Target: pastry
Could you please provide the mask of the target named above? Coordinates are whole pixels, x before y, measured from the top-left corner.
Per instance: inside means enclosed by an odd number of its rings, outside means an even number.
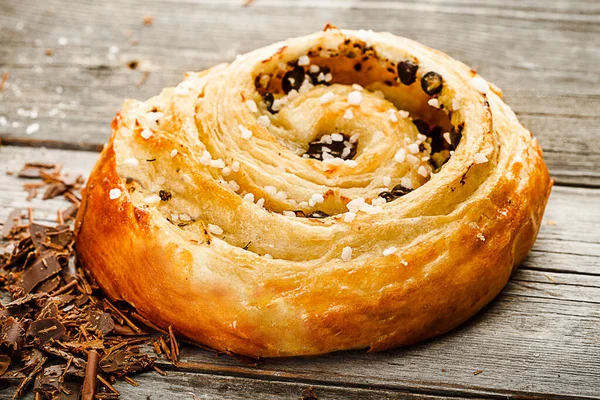
[[[448,331],[468,319],[496,296],[533,245],[552,184],[537,141],[502,100],[501,91],[464,64],[416,42],[387,33],[341,30],[328,25],[322,32],[274,44],[201,72],[188,72],[183,82],[145,101],[127,100],[112,122],[112,134],[89,178],[76,223],[78,258],[112,300],[128,301],[145,318],[194,342],[222,351],[256,357],[311,355],[347,349],[381,350],[411,344]]]

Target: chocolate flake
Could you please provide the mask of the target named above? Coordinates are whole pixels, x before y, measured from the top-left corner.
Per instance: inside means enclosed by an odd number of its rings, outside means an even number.
[[[35,321],[31,323],[27,334],[36,338],[39,339],[40,343],[43,344],[47,343],[51,339],[57,339],[66,333],[66,329],[62,323],[55,318],[44,318]]]
[[[42,369],[47,359],[45,356],[41,361],[37,362],[35,366],[32,370],[19,384],[16,390],[14,397],[20,397],[23,395],[24,391],[28,385]]]
[[[43,196],[43,200],[51,199],[63,194],[68,190],[68,188],[66,184],[62,182],[54,182],[50,184],[49,184]]]
[[[89,317],[90,322],[89,329],[94,330],[98,330],[103,336],[108,334],[113,330],[115,325],[113,319],[108,313],[94,311],[90,313],[90,319]]]
[[[9,238],[14,235],[17,229],[21,224],[21,210],[17,209],[12,211],[9,215],[6,221],[3,226],[2,233],[2,238]]]
[[[63,211],[61,211],[61,214],[63,221],[69,221],[75,219],[76,216],[79,208],[79,205],[74,204],[70,206],[70,207]]]
[[[65,375],[73,376],[79,370],[68,364],[64,364],[54,365],[44,368],[36,377],[34,385],[34,393],[41,395],[41,398],[48,398],[66,400],[78,400],[80,393],[79,384],[71,379],[65,380]]]
[[[30,292],[40,283],[57,274],[61,271],[61,267],[55,255],[52,252],[46,251],[43,254],[36,258],[32,265],[25,269],[22,275],[20,285],[26,292]]]
[[[83,181],[80,176],[69,179],[60,175],[60,165],[29,163],[23,169],[21,175],[28,179],[43,179],[42,183],[29,183],[26,189],[35,189],[46,186],[46,198],[62,195],[74,205],[58,216],[59,225],[54,227],[44,226],[33,221],[33,210],[29,210],[29,224],[22,225],[20,211],[14,211],[4,225],[2,235],[14,245],[12,253],[0,255],[0,293],[5,299],[9,294],[13,300],[4,303],[0,318],[0,380],[18,385],[15,396],[21,396],[32,384],[36,399],[49,398],[80,399],[86,366],[92,364],[81,359],[82,354],[97,354],[106,370],[101,367],[94,373],[87,373],[97,389],[95,396],[99,399],[117,398],[119,394],[112,385],[116,376],[154,369],[154,358],[141,352],[137,346],[150,342],[151,338],[131,321],[131,317],[138,319],[138,315],[133,308],[120,304],[114,305],[104,299],[97,285],[74,261],[74,234],[72,228],[63,222],[73,219],[81,202],[76,192]],[[169,354],[177,358],[179,346],[172,332],[169,338]],[[153,324],[147,323],[148,328],[154,328]]]
[[[113,351],[102,358],[99,365],[103,372],[119,376],[123,376],[127,374],[143,371],[152,368],[153,364],[153,359],[147,355],[140,352],[138,348],[133,346],[130,346]]]
[[[56,167],[52,164],[37,164],[27,163],[23,168],[17,175],[19,178],[32,179],[38,179],[42,178],[41,173],[43,169],[47,169],[52,170]]]
[[[16,350],[20,349],[23,345],[25,340],[25,329],[26,325],[23,321],[19,321],[12,317],[8,317],[4,322],[2,327],[2,331],[0,335],[0,344]]]
[[[11,361],[10,357],[4,354],[0,354],[0,376],[4,375],[8,369],[11,363]]]

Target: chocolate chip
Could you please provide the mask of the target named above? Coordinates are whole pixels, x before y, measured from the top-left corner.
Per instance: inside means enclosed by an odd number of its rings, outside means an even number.
[[[305,154],[306,154],[311,158],[319,160],[322,160],[323,147],[328,147],[328,145],[319,141],[317,141],[309,143],[309,148]]]
[[[322,160],[323,149],[324,147],[331,150],[327,152],[332,156],[346,160],[352,159],[356,154],[357,148],[356,144],[350,144],[349,143],[349,138],[344,135],[344,141],[334,141],[330,144],[324,143],[320,141],[316,141],[309,143],[309,148],[306,153],[311,158],[315,159]],[[345,156],[343,156],[345,147],[347,147],[349,144],[350,152]]]
[[[162,201],[167,201],[171,199],[172,197],[172,193],[166,190],[160,190],[159,193],[159,197],[160,197]]]
[[[405,187],[400,184],[399,184],[395,186],[394,186],[391,192],[392,195],[396,197],[400,197],[405,195],[411,192],[412,190]]]
[[[318,72],[309,72],[308,75],[313,85],[319,85],[317,84],[325,85],[327,86],[331,84],[330,82],[318,81],[318,77],[322,72],[325,76],[326,75],[331,72],[330,68],[326,66],[321,66]]]
[[[308,218],[326,218],[330,216],[330,215],[322,211],[317,210],[307,215]]]
[[[274,95],[271,93],[266,93],[263,98],[264,101],[267,109],[271,114],[275,114],[278,112],[274,110],[273,111],[272,105],[273,107],[274,99]]]
[[[282,87],[283,91],[287,94],[293,89],[298,90],[301,86],[304,80],[305,72],[303,67],[297,66],[292,70],[287,72],[284,76],[282,82]]]
[[[433,71],[430,71],[421,78],[421,86],[423,91],[427,94],[431,96],[438,94],[442,90],[443,84],[443,80],[441,76],[437,73]]]
[[[454,130],[454,128],[453,128],[450,133],[451,144],[453,149],[456,149],[458,146],[462,138],[462,134],[459,133]]]
[[[431,131],[426,135],[431,138],[431,146],[432,148],[431,153],[436,153],[441,151],[448,147],[449,145],[443,137],[441,127],[437,126],[431,130]]]
[[[393,201],[396,197],[392,195],[392,193],[388,191],[384,191],[380,193],[379,194],[378,196],[385,199],[387,203],[388,202]]]
[[[381,192],[378,196],[385,199],[387,201],[385,202],[390,202],[394,200],[399,197],[403,196],[411,192],[412,190],[405,187],[400,184],[398,184],[390,191],[385,191]]]
[[[429,124],[425,121],[421,119],[416,119],[418,120],[413,120],[413,123],[419,132],[420,133],[424,135],[426,135],[428,134],[430,129]]]
[[[354,65],[354,69],[356,72],[360,72],[362,68],[362,64],[361,63],[357,63]]]
[[[416,78],[416,74],[418,69],[418,65],[415,65],[412,60],[406,60],[399,63],[397,67],[399,79],[405,85],[410,85],[415,82]]]

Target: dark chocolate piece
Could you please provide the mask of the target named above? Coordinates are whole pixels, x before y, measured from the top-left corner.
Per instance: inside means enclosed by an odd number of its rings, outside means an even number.
[[[433,96],[441,92],[443,85],[443,80],[441,76],[437,73],[433,71],[430,71],[421,78],[421,86],[423,91],[428,95]]]
[[[300,66],[296,66],[293,70],[287,72],[284,76],[282,82],[282,89],[286,94],[293,90],[298,90],[301,86],[304,80],[305,74],[304,68]]]
[[[418,67],[412,60],[406,60],[399,63],[397,67],[398,72],[398,76],[401,82],[405,85],[410,85],[415,82],[417,73]]]
[[[66,333],[66,329],[62,323],[55,318],[43,318],[35,321],[30,324],[28,332],[27,331],[28,336],[32,336],[38,339],[42,345],[46,343],[51,339],[57,339]]]
[[[319,218],[317,219],[326,218],[330,216],[330,215],[322,211],[318,210],[316,210],[306,216],[309,218]]]

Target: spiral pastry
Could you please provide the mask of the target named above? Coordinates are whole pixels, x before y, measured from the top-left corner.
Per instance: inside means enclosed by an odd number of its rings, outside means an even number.
[[[552,184],[537,141],[501,99],[501,91],[463,64],[418,43],[386,33],[342,30],[329,26],[322,32],[292,39],[239,56],[234,62],[197,73],[187,73],[183,82],[146,101],[127,100],[112,123],[112,135],[90,177],[76,224],[78,258],[112,299],[130,302],[142,316],[195,342],[223,351],[252,356],[270,357],[321,354],[337,350],[367,348],[373,351],[414,343],[452,329],[477,312],[501,291],[513,271],[533,245]]]

